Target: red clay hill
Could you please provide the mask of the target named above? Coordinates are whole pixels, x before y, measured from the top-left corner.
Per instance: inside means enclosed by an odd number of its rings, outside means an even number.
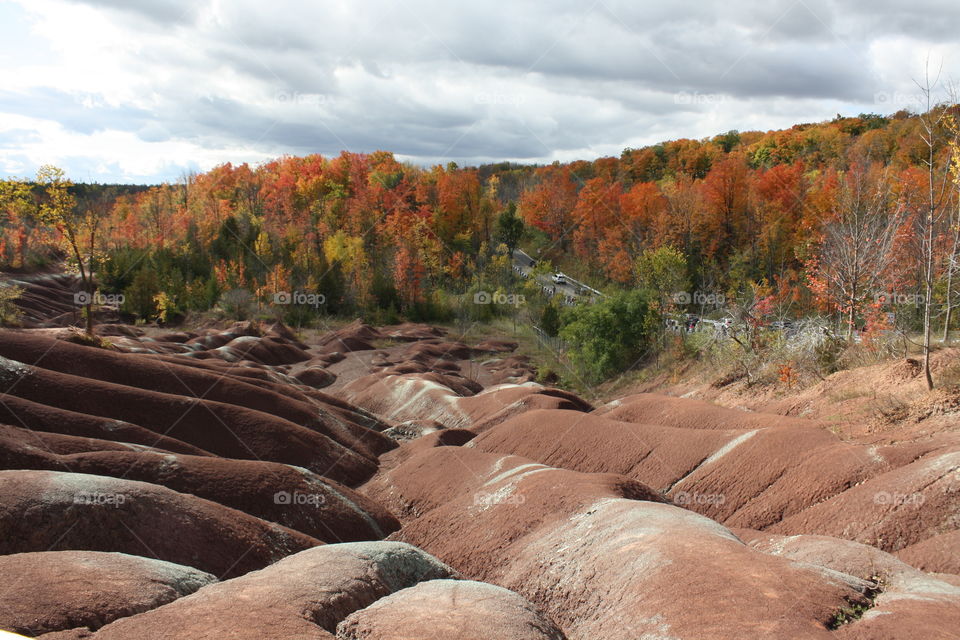
[[[376,639],[635,640],[639,638],[947,639],[960,637],[960,434],[947,429],[924,438],[842,439],[815,420],[727,409],[697,400],[641,394],[596,407],[574,394],[538,384],[535,369],[510,341],[464,342],[435,327],[410,324],[377,328],[358,322],[306,339],[282,325],[247,323],[200,331],[173,331],[99,323],[95,342],[66,327],[71,310],[55,303],[76,283],[52,276],[27,282],[28,327],[0,331],[0,630],[34,639]]]

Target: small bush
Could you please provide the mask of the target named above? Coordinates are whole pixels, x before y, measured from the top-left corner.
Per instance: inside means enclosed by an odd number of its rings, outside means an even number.
[[[587,380],[596,382],[631,369],[650,353],[661,324],[658,315],[650,304],[647,294],[638,290],[615,293],[595,304],[575,307],[569,312],[560,334],[571,346],[569,352],[571,359]]]
[[[255,305],[254,295],[250,291],[243,289],[233,289],[222,294],[219,301],[219,306],[225,315],[229,318],[236,320],[246,320],[253,316]]]

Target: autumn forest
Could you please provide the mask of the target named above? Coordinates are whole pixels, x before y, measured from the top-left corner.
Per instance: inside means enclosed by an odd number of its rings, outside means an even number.
[[[171,322],[216,308],[239,317],[272,312],[302,325],[318,315],[366,316],[375,321],[481,319],[491,315],[515,314],[554,333],[578,313],[540,295],[543,287],[518,276],[511,254],[516,248],[535,258],[537,274],[562,272],[612,297],[642,290],[646,309],[663,317],[691,313],[719,318],[729,316],[756,327],[813,316],[824,318],[839,336],[867,335],[893,327],[946,339],[960,321],[956,314],[960,244],[960,115],[955,107],[938,106],[925,113],[868,114],[767,132],[729,132],[702,140],[681,139],[622,152],[621,156],[539,166],[505,163],[475,167],[439,166],[424,168],[400,162],[388,151],[280,158],[258,166],[224,164],[204,173],[186,174],[174,183],[142,187],[74,184],[58,168],[46,167],[35,177],[2,182],[0,269],[24,272],[68,262],[103,293],[123,294],[122,310],[131,320]],[[480,290],[524,294],[528,305],[470,305],[471,296]],[[323,304],[272,306],[279,291],[321,295]]]

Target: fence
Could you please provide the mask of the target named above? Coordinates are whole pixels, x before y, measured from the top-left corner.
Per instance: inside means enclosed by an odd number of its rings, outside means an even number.
[[[564,353],[567,349],[567,343],[559,337],[551,337],[539,327],[535,325],[531,325],[537,337],[538,343],[540,347],[544,348],[556,353]]]

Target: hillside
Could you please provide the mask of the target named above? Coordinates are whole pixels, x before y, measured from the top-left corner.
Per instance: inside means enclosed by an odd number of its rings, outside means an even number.
[[[680,139],[622,152],[621,156],[539,166],[503,163],[470,168],[449,164],[423,168],[399,161],[388,151],[283,157],[254,166],[225,164],[175,183],[133,188],[73,184],[64,172],[48,166],[34,179],[2,180],[0,269],[27,270],[64,259],[98,273],[101,292],[125,297],[122,310],[130,320],[174,319],[213,308],[236,291],[245,291],[246,299],[235,303],[239,315],[269,303],[275,294],[299,292],[320,297],[326,314],[434,321],[513,314],[538,319],[546,302],[529,294],[511,274],[504,250],[522,248],[548,271],[560,270],[605,292],[640,286],[660,305],[711,317],[727,316],[733,308],[761,323],[821,315],[844,331],[891,322],[898,329],[918,331],[929,303],[936,334],[955,329],[956,259],[957,174],[948,170],[960,151],[955,105],[943,104],[926,113],[864,114],[772,131],[729,132],[701,140]],[[457,297],[492,290],[527,295],[526,306],[462,309]],[[282,310],[287,322],[301,324],[317,314],[292,306]],[[677,256],[668,264],[657,263],[657,251],[670,249]],[[930,283],[918,266],[931,259]],[[914,239],[929,236],[922,247]]]
[[[0,435],[0,567],[13,581],[0,609],[0,629],[49,640],[130,638],[436,638],[585,639],[686,638],[952,638],[960,624],[960,545],[956,517],[960,504],[960,435],[951,408],[919,431],[900,419],[894,433],[865,427],[855,418],[840,430],[830,414],[852,398],[858,381],[880,394],[911,385],[917,373],[895,363],[847,371],[761,410],[734,409],[688,397],[635,392],[597,407],[567,391],[536,383],[535,365],[508,339],[467,342],[443,328],[411,323],[377,327],[358,321],[299,336],[282,324],[244,323],[192,330],[99,323],[94,340],[70,328],[0,329],[0,376],[4,381]],[[51,316],[61,311],[40,297],[30,303]],[[729,404],[733,390],[714,397]]]

